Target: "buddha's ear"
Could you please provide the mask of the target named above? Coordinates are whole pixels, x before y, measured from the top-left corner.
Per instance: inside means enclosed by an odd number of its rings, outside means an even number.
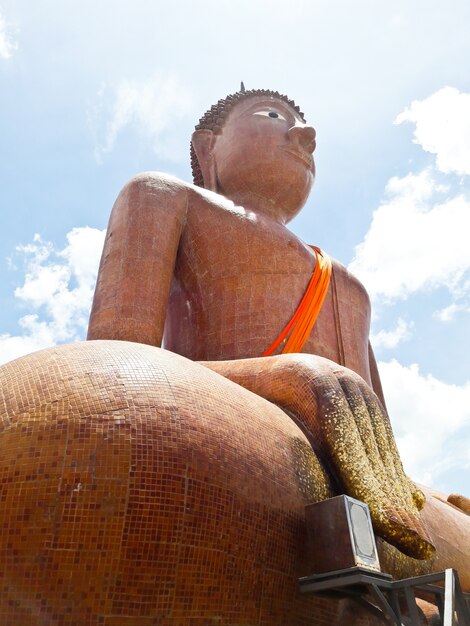
[[[217,181],[215,163],[213,153],[213,148],[215,141],[215,135],[210,129],[201,129],[194,132],[192,136],[192,143],[202,174],[205,188],[213,191],[217,191]]]

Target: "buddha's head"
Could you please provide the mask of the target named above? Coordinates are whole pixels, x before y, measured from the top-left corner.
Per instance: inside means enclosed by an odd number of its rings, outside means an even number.
[[[220,101],[204,114],[192,135],[191,154],[192,169],[195,184],[221,194],[238,203],[250,206],[250,199],[258,199],[264,207],[273,207],[273,216],[286,223],[299,212],[307,199],[314,181],[315,167],[312,155],[315,147],[315,130],[306,124],[304,116],[295,103],[279,93],[265,90],[239,91]]]

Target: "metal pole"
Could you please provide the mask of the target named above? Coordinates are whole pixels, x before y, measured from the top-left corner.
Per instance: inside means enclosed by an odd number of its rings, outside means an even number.
[[[444,621],[443,626],[455,626],[454,616],[455,608],[455,584],[454,569],[445,569],[445,591],[444,614]]]

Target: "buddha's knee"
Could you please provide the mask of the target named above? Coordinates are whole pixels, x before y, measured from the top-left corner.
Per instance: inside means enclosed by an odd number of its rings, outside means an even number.
[[[302,570],[305,504],[319,498],[322,477],[314,455],[301,432],[280,409],[208,370],[174,354],[139,344],[99,341],[48,349],[0,367],[0,380],[4,394],[1,407],[2,538],[0,615],[6,625],[25,614],[41,617],[43,610],[55,615],[91,613],[114,614],[125,609],[127,614],[168,616],[185,618],[210,614],[229,615],[235,598],[246,608],[245,622],[265,605],[279,606],[279,616],[289,606],[293,616],[305,613],[306,599],[298,595],[296,581]]]

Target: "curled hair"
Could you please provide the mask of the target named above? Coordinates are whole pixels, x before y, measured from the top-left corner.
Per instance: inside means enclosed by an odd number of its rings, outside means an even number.
[[[194,130],[209,129],[215,134],[220,134],[227,117],[235,105],[249,97],[262,96],[279,99],[286,103],[297,112],[305,123],[304,115],[294,101],[276,91],[266,90],[244,90],[243,85],[241,90],[220,100],[203,114]],[[204,183],[202,173],[200,167],[192,142],[190,147],[191,165],[194,184],[204,188]]]

